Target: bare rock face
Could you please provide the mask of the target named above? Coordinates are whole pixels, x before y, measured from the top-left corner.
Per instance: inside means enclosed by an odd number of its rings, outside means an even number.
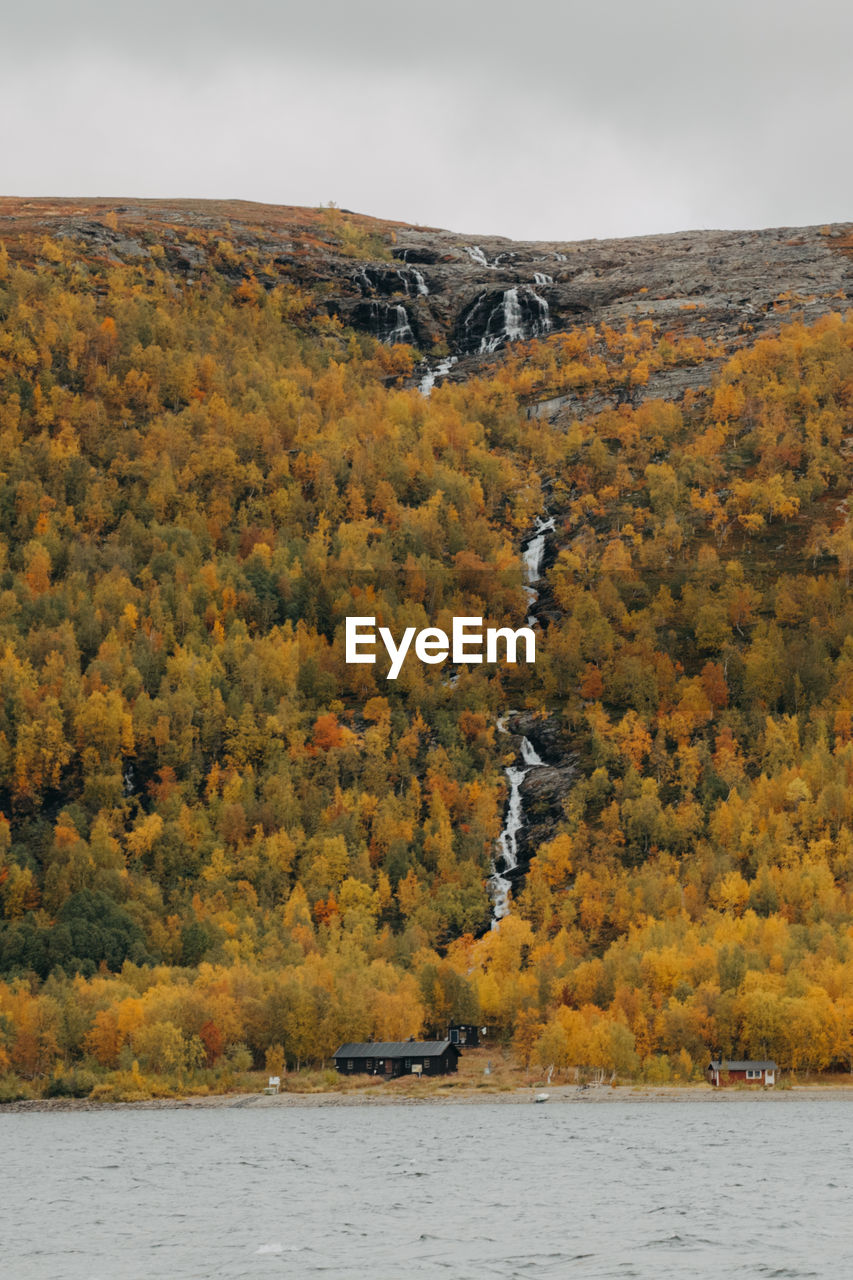
[[[392,268],[385,266],[364,266],[356,269],[353,274],[353,281],[366,297],[398,295],[408,297],[426,296],[428,289],[423,274],[415,267]]]
[[[525,822],[518,834],[518,866],[506,875],[513,881],[521,881],[529,868],[530,862],[542,844],[553,838],[557,826],[565,817],[564,802],[578,778],[578,770],[569,756],[566,762],[558,766],[544,766],[531,769],[524,778],[521,785],[521,795]]]
[[[525,777],[521,785],[521,793],[528,824],[532,827],[540,825],[551,829],[555,823],[564,817],[562,800],[568,793],[578,776],[577,767],[570,762],[557,766],[545,766],[532,769]]]
[[[524,823],[517,835],[518,866],[502,873],[515,885],[522,881],[539,847],[552,838],[558,825],[565,817],[564,801],[577,781],[579,772],[569,735],[556,715],[544,716],[530,712],[514,712],[505,721],[505,730],[517,739],[521,763],[520,747],[522,738],[526,738],[544,763],[528,767],[520,787]]]
[[[518,712],[507,718],[506,727],[511,733],[528,738],[539,756],[548,765],[558,766],[566,763],[571,749],[571,740],[561,724],[559,718],[553,715],[544,716],[531,712]]]
[[[417,343],[418,324],[414,315],[401,303],[373,301],[367,301],[356,304],[351,313],[351,321],[354,326],[366,331],[383,342],[392,343]]]
[[[472,239],[444,231],[397,227],[393,257],[406,265],[419,263],[426,292],[417,296],[422,313],[430,315],[426,330],[438,333],[458,356],[487,355],[509,341],[533,337],[549,331],[605,322],[616,327],[650,318],[661,328],[696,334],[730,349],[773,329],[794,314],[808,321],[853,303],[853,259],[850,252],[850,224],[819,228],[787,228],[745,232],[703,231],[620,240],[553,243],[513,242],[497,238]],[[686,388],[684,369],[659,375],[662,385],[646,388],[643,395],[679,396]],[[349,313],[349,299],[342,293],[333,300],[343,318]],[[400,281],[399,294],[412,297],[411,283]],[[384,270],[376,262],[363,268],[368,275]],[[386,273],[386,287],[393,287],[397,277]],[[701,371],[706,380],[713,369]]]
[[[545,299],[532,288],[523,286],[512,286],[508,288],[484,289],[457,315],[453,328],[452,345],[458,352],[492,352],[508,341],[537,337],[551,330],[550,309]]]
[[[438,251],[423,245],[416,245],[404,248],[396,248],[392,250],[392,257],[400,261],[410,264],[434,265],[440,260]]]

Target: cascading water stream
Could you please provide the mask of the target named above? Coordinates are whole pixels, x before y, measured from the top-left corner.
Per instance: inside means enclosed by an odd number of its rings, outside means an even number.
[[[503,291],[500,300],[490,311],[480,343],[480,353],[493,353],[506,341],[518,341],[538,336],[549,331],[552,326],[548,302],[528,286],[520,290],[515,287]]]
[[[555,522],[553,516],[546,519],[540,516],[536,521],[534,535],[528,543],[522,554],[525,572],[525,589],[531,611],[527,620],[529,625],[533,625],[536,620],[532,613],[532,607],[539,595],[532,584],[540,580],[542,560],[546,541],[546,534],[555,528]]]
[[[532,768],[541,767],[544,763],[528,739],[523,737],[520,750],[523,767],[510,766],[505,770],[510,788],[505,824],[498,840],[498,851],[491,880],[493,903],[492,928],[509,912],[508,898],[511,882],[505,873],[515,870],[518,864],[518,834],[524,825],[523,804],[521,793],[521,784]],[[499,724],[500,731],[507,731]]]
[[[504,331],[508,340],[518,340],[524,336],[522,312],[519,302],[518,290],[514,288],[505,291],[503,299],[504,317]]]
[[[498,840],[490,881],[493,904],[492,929],[496,928],[502,918],[508,914],[511,879],[507,875],[518,867],[518,836],[525,822],[521,787],[524,779],[531,770],[545,764],[528,738],[523,736],[520,747],[521,761],[505,769],[509,787],[509,796],[504,826]],[[545,518],[540,516],[536,521],[533,535],[522,552],[526,590],[531,612],[527,619],[528,625],[534,625],[536,620],[532,612],[538,593],[532,584],[540,580],[547,533],[555,527],[554,517]],[[506,733],[505,723],[511,711],[497,720],[498,732]]]
[[[465,250],[472,261],[477,264],[486,268],[492,268],[479,245],[465,245]]]
[[[398,305],[394,308],[395,316],[394,326],[385,341],[389,345],[397,343],[414,343],[414,336],[410,326],[407,313],[404,306]]]
[[[428,368],[418,384],[418,390],[425,398],[429,397],[438,379],[445,377],[450,370],[458,361],[458,356],[447,356],[433,366]]]
[[[387,295],[398,292],[410,296],[429,296],[429,288],[423,273],[414,267],[408,266],[401,269],[391,270],[386,268],[368,267],[359,267],[352,276],[353,283],[357,285],[364,296]]]

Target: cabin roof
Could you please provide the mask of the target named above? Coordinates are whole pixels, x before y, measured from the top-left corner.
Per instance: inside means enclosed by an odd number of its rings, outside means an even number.
[[[713,1070],[739,1071],[744,1070],[777,1070],[777,1064],[771,1060],[712,1060],[710,1065]]]
[[[416,1056],[421,1057],[440,1057],[449,1047],[459,1053],[458,1047],[449,1040],[421,1042],[410,1040],[399,1042],[360,1042],[344,1044],[335,1052],[334,1057],[359,1058],[387,1058]]]

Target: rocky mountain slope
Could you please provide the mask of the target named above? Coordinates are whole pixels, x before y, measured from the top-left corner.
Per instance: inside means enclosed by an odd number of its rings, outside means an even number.
[[[853,224],[743,231],[706,230],[613,240],[526,242],[377,220],[333,207],[313,209],[262,205],[236,201],[5,200],[0,200],[0,239],[26,256],[38,231],[96,262],[165,265],[174,279],[192,283],[210,271],[256,282],[268,291],[281,281],[297,284],[342,322],[387,343],[410,342],[424,354],[417,376],[424,391],[445,377],[461,381],[502,358],[511,343],[581,326],[623,328],[651,320],[657,333],[672,338],[696,337],[714,354],[653,371],[645,383],[530,400],[527,414],[567,423],[627,400],[681,399],[686,391],[701,392],[731,353],[796,317],[808,322],[853,304]],[[507,726],[516,748],[526,733],[547,764],[524,779],[525,824],[519,836],[519,875],[562,815],[562,802],[576,774],[570,745],[558,735],[549,739],[549,722],[511,723]],[[561,539],[550,534],[544,564],[556,558]],[[557,619],[547,588],[539,610]]]
[[[8,243],[42,229],[46,235],[80,244],[93,256],[127,262],[162,254],[168,267],[191,282],[211,265],[211,240],[216,246],[218,272],[228,265],[237,279],[249,270],[266,289],[283,279],[298,283],[320,298],[330,314],[385,341],[410,341],[423,352],[457,357],[452,376],[462,377],[511,341],[587,324],[619,327],[649,319],[662,331],[695,335],[731,353],[795,314],[808,322],[853,302],[853,224],[751,231],[697,231],[615,240],[526,242],[381,221],[334,208],[305,209],[219,201],[0,200],[0,234]],[[717,360],[699,368],[670,370],[651,380],[643,395],[669,398],[709,381]]]

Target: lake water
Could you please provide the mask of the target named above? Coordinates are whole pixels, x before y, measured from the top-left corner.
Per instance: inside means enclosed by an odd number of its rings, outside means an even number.
[[[584,1277],[691,1277],[844,1277],[853,1275],[851,1103],[760,1097],[727,1102],[698,1100],[675,1104],[383,1106],[0,1114],[0,1274],[7,1280],[210,1280],[361,1276],[378,1280]]]

